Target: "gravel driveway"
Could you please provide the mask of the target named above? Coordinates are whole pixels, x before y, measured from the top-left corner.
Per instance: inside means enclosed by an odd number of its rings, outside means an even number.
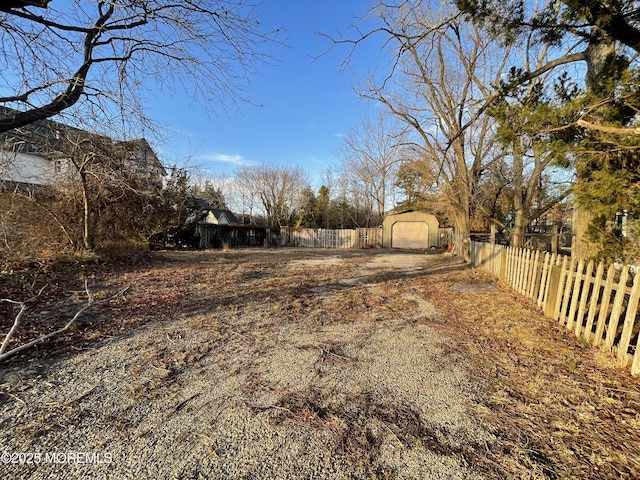
[[[481,478],[465,460],[492,438],[466,411],[481,389],[468,375],[464,357],[442,354],[451,341],[426,324],[439,316],[435,308],[407,280],[443,263],[443,257],[420,254],[359,254],[355,252],[258,252],[251,254],[168,254],[163,268],[132,276],[133,293],[120,303],[135,302],[136,292],[184,291],[180,309],[143,326],[44,365],[32,360],[30,366],[5,369],[0,382],[13,387],[0,406],[2,458],[0,478],[179,478]]]

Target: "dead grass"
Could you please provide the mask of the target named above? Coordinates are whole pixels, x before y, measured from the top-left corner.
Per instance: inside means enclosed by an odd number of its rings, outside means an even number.
[[[484,403],[476,407],[477,413],[493,428],[498,440],[487,456],[506,475],[521,478],[640,478],[639,434],[640,430],[640,383],[629,375],[628,370],[617,369],[607,357],[595,349],[585,349],[573,335],[540,314],[532,303],[503,286],[499,292],[459,292],[454,295],[447,290],[451,284],[485,283],[492,280],[482,271],[468,270],[449,275],[444,283],[420,282],[426,296],[431,297],[444,320],[438,327],[456,339],[457,348],[473,355],[473,372],[485,381],[490,393]]]
[[[454,472],[494,478],[640,478],[640,383],[625,370],[616,369],[596,350],[582,348],[578,340],[539,314],[535,307],[503,286],[493,291],[452,291],[451,286],[494,283],[493,279],[450,258],[431,256],[415,268],[398,254],[396,267],[381,268],[388,252],[335,252],[298,250],[159,253],[152,255],[153,261],[115,271],[97,268],[88,274],[104,293],[125,283],[133,285],[131,293],[87,318],[71,335],[42,346],[35,353],[43,365],[35,367],[28,354],[9,362],[0,382],[1,420],[23,446],[52,440],[76,424],[102,428],[94,440],[109,445],[108,435],[118,435],[134,446],[144,439],[155,438],[149,418],[190,425],[194,418],[219,418],[207,428],[180,431],[176,445],[197,445],[207,454],[209,473],[220,465],[231,470],[248,435],[237,437],[220,430],[226,422],[237,422],[234,411],[280,435],[295,432],[296,438],[323,446],[338,470],[354,478],[405,478],[429,471],[423,460],[435,455]],[[54,360],[72,373],[74,357],[91,366],[81,355],[98,355],[115,341],[123,342],[122,360],[87,368],[116,378],[114,385],[69,383],[62,390],[46,374]],[[466,396],[460,404],[429,396],[450,376],[455,387],[467,377],[460,389]],[[36,308],[52,312],[74,287],[73,277]],[[482,436],[446,417],[466,414],[491,435]],[[22,421],[10,420],[11,409],[20,409]],[[373,379],[383,369],[388,377]]]

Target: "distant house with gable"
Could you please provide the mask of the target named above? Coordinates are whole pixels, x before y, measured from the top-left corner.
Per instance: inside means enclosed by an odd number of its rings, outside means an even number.
[[[207,215],[205,219],[205,223],[210,224],[220,225],[239,224],[238,220],[232,212],[228,210],[215,209],[211,208],[207,213]]]
[[[94,148],[104,163],[117,163],[131,172],[148,180],[150,186],[157,188],[162,186],[162,180],[168,173],[146,139],[142,138],[128,141],[115,141],[108,137],[66,125],[49,119],[37,121],[29,125],[0,134],[0,182],[6,185],[17,186],[27,189],[52,185],[59,176],[68,172],[71,167],[69,158],[84,148]],[[12,109],[0,106],[3,114]]]
[[[241,223],[230,210],[213,208],[203,199],[194,195],[187,195],[187,206],[192,209],[198,210],[201,224],[202,223],[213,225],[236,225]]]
[[[243,225],[230,210],[213,208],[203,199],[194,195],[189,195],[186,200],[189,208],[197,211],[200,220],[196,222],[195,234],[198,247],[202,249],[232,247],[250,247],[261,246],[265,244],[267,236],[267,228],[254,225]]]

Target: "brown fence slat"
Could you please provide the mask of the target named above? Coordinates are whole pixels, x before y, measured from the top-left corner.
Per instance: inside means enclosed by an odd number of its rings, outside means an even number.
[[[598,265],[594,279],[593,287],[591,297],[589,308],[587,316],[587,320],[583,336],[588,343],[593,344],[592,338],[594,334],[592,330],[595,317],[598,310],[600,296],[604,273],[604,263],[601,261]]]
[[[578,264],[577,269],[575,273],[575,279],[572,290],[569,295],[571,299],[569,312],[567,317],[566,328],[570,331],[573,327],[576,313],[583,276],[584,270],[584,262],[581,258]]]
[[[597,346],[601,345],[603,341],[603,335],[609,311],[610,302],[614,284],[615,268],[612,264],[607,271],[605,285],[600,304],[600,308],[596,330],[594,334],[594,339],[591,345]]]
[[[626,284],[629,273],[628,268],[623,268],[618,282],[616,288],[616,293],[613,304],[613,307],[608,324],[605,341],[603,346],[603,350],[611,354],[614,340],[617,334],[617,328],[619,323],[619,319],[622,313],[623,304],[626,291]]]
[[[628,349],[635,324],[636,315],[638,308],[638,304],[640,300],[640,273],[636,272],[633,283],[626,314],[620,339],[618,343],[617,352],[618,364],[623,367],[626,367],[630,360],[630,356],[628,353]]]
[[[581,337],[584,320],[587,301],[590,295],[591,290],[591,286],[593,282],[593,276],[594,262],[592,260],[588,262],[582,285],[582,289],[580,293],[579,307],[576,319],[575,328],[575,334],[577,338]]]

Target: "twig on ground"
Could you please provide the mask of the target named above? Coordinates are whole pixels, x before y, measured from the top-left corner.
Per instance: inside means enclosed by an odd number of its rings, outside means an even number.
[[[318,347],[320,349],[322,353],[331,355],[336,357],[342,359],[349,361],[354,361],[354,359],[350,357],[336,353],[335,352],[330,350],[331,349],[325,349],[323,345]]]
[[[15,334],[21,322],[22,317],[28,308],[28,303],[35,301],[42,293],[48,285],[45,285],[40,289],[36,295],[24,301],[17,301],[9,299],[0,299],[0,302],[10,303],[15,304],[20,306],[20,309],[14,320],[14,322],[11,328],[7,334],[4,341],[0,347],[0,361],[2,358],[2,356],[5,352],[11,339]]]
[[[106,303],[124,294],[131,286],[125,287],[106,299],[96,300],[91,293],[85,279],[85,289],[88,299],[86,304],[76,312],[74,316],[61,328],[47,334],[41,336],[31,341],[7,351],[7,347],[10,341],[17,331],[23,316],[28,307],[28,303],[33,301],[40,296],[45,287],[40,290],[37,295],[25,301],[16,301],[8,299],[0,299],[1,302],[6,302],[16,304],[20,306],[20,310],[16,316],[13,324],[10,330],[7,334],[0,348],[0,361],[5,360],[24,350],[47,340],[68,330],[80,317],[83,313],[94,306],[102,303]]]
[[[89,395],[96,390],[97,386],[96,384],[78,396],[67,401],[61,404],[57,403],[48,403],[43,406],[50,408],[62,408],[67,407],[83,399]]]
[[[174,407],[174,412],[178,412],[180,410],[190,401],[200,395],[200,393],[197,393],[184,400]]]
[[[28,405],[24,401],[15,395],[12,394],[7,392],[0,392],[0,394],[8,396],[18,401],[24,405],[24,406]]]

